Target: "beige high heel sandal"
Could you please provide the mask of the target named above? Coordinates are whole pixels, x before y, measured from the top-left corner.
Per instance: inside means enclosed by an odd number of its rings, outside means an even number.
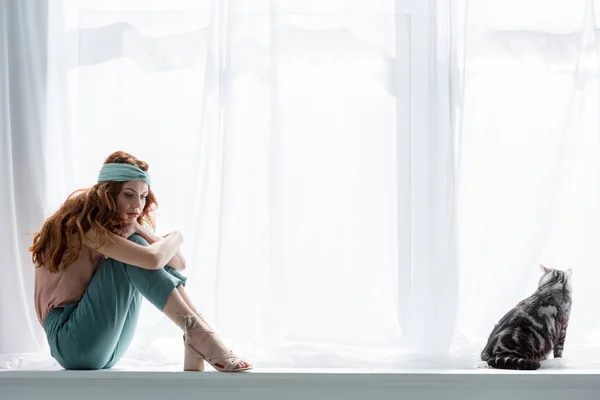
[[[237,372],[246,371],[252,369],[252,365],[236,368],[243,360],[231,351],[223,353],[218,352],[223,346],[219,346],[217,342],[219,339],[215,332],[202,320],[199,319],[195,316],[187,315],[183,317],[185,321],[184,335],[183,335],[185,351],[184,358],[184,371],[203,371],[205,360],[218,371],[223,372]],[[211,338],[204,341],[203,345],[209,349],[203,349],[204,355],[192,347],[188,339],[190,333],[203,333]]]

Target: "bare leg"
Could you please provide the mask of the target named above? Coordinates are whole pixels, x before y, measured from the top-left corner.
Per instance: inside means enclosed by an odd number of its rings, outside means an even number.
[[[178,326],[183,330],[185,327],[185,316],[197,316],[197,314],[192,306],[187,303],[181,293],[178,289],[174,289],[169,296],[162,312]],[[193,338],[190,334],[190,340],[198,342],[198,347],[201,348],[205,346],[204,344],[208,336],[201,334],[199,334],[197,338]],[[244,361],[240,361],[237,368],[245,368],[250,365]],[[186,298],[187,294],[184,291]],[[225,348],[225,345],[220,344]]]
[[[185,321],[182,317],[186,315],[196,315],[195,311],[186,303],[178,290],[174,289],[169,296],[162,311],[162,312],[178,326],[183,330],[185,326]]]
[[[202,319],[204,319],[204,316],[200,313],[197,310],[190,299],[188,294],[183,285],[178,288],[178,290],[181,296],[185,302],[193,311],[196,315]]]

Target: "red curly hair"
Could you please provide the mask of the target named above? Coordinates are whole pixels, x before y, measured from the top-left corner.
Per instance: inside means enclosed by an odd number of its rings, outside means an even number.
[[[32,253],[33,263],[38,267],[45,267],[51,272],[58,272],[60,264],[65,269],[76,261],[82,246],[82,235],[93,228],[99,240],[98,247],[104,245],[109,238],[108,233],[116,233],[127,225],[126,221],[121,218],[116,205],[116,198],[125,182],[109,182],[99,182],[90,188],[78,190],[70,194],[59,210],[46,220],[40,231],[35,234],[32,245],[29,249]],[[155,224],[152,212],[156,209],[157,200],[149,187],[145,206],[137,219],[137,223],[149,225],[154,229]],[[148,164],[123,151],[117,151],[107,157],[103,164],[114,163],[124,163],[134,165],[145,171],[149,168]],[[68,256],[64,260],[65,252]]]

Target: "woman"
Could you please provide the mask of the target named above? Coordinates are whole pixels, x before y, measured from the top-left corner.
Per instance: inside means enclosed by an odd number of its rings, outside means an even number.
[[[183,330],[185,352],[184,371],[202,371],[204,359],[219,371],[235,372],[251,369],[252,366],[238,357],[226,347],[194,308],[184,288],[186,278],[178,272],[185,269],[185,262],[179,250],[183,240],[181,233],[175,231],[163,237],[156,236],[144,226],[155,226],[151,214],[157,203],[151,188],[148,164],[124,152],[115,152],[107,158],[99,174],[98,182],[91,188],[74,192],[53,216],[46,220],[40,232],[35,235],[30,251],[36,268],[35,279],[35,301],[37,315],[46,333],[52,355],[64,369],[100,369],[109,368],[116,364],[126,351],[134,335],[142,296],[147,299]]]

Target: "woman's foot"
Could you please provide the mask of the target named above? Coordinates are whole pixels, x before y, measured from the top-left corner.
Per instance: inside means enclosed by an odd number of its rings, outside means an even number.
[[[194,364],[187,358],[191,357],[195,357],[199,367],[201,364],[200,360],[205,360],[211,364],[217,370],[223,372],[237,372],[251,369],[252,365],[238,357],[230,350],[225,345],[218,336],[203,319],[195,315],[187,315],[183,317],[185,322],[184,335],[184,345],[186,349],[186,358],[185,365]],[[201,368],[196,369],[201,371]]]

